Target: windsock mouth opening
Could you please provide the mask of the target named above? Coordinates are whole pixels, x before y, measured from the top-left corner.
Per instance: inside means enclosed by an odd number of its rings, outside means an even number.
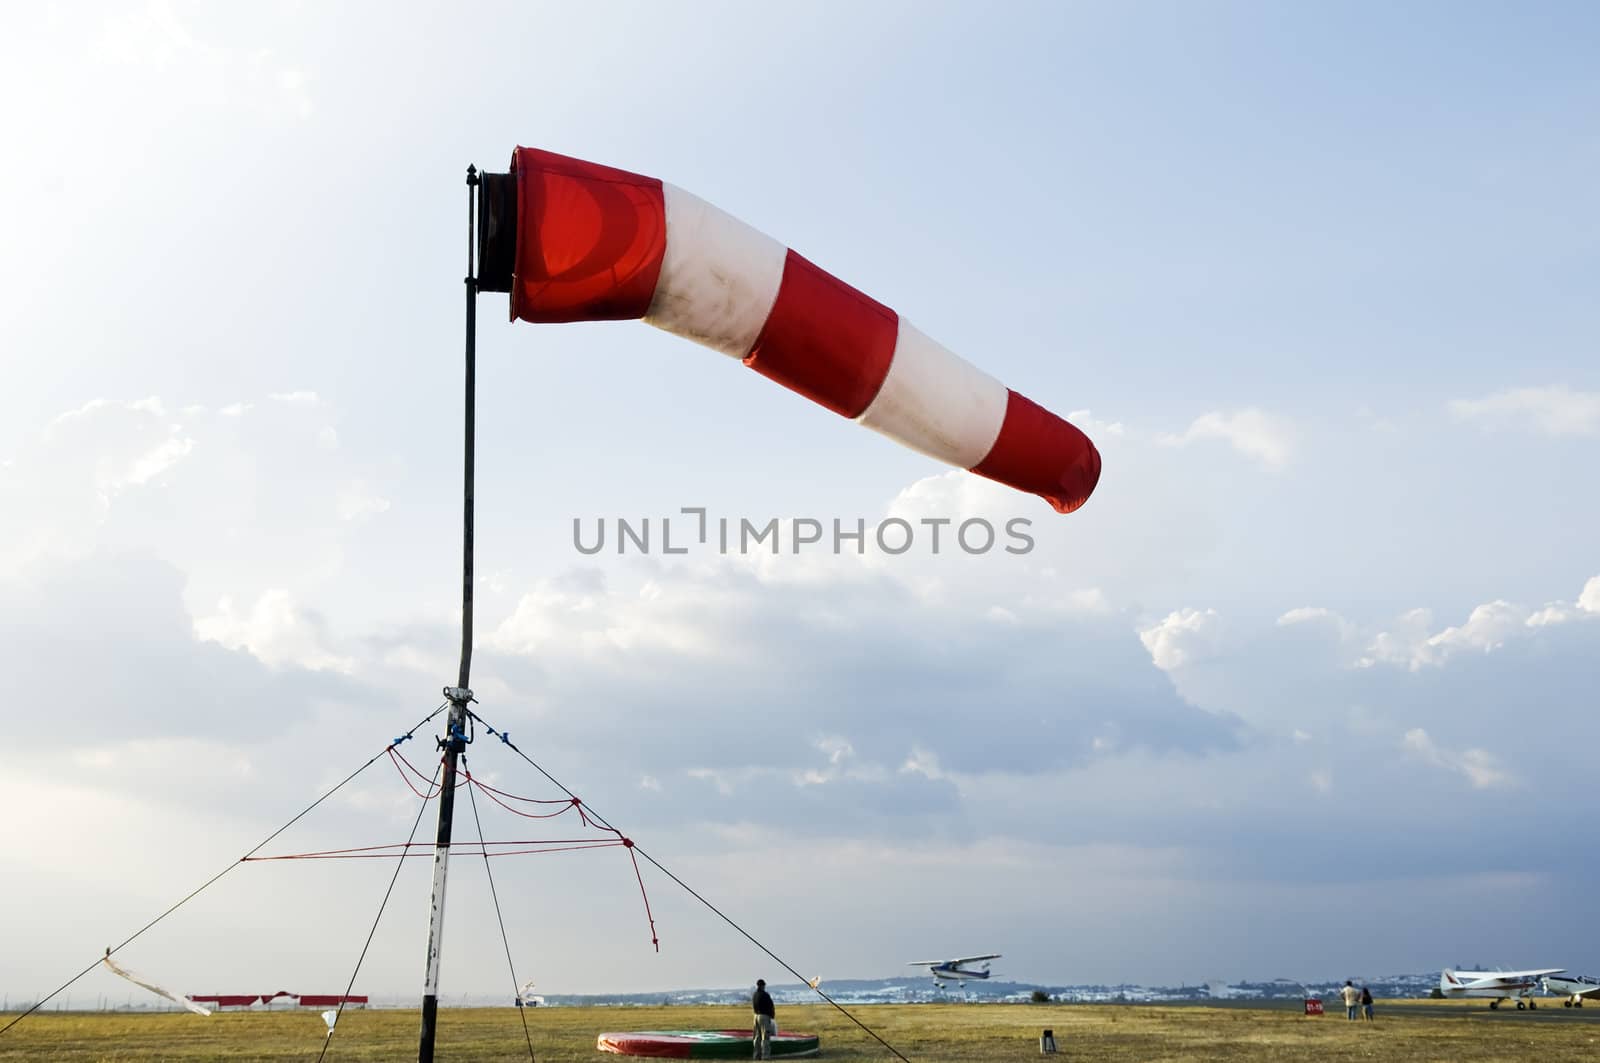
[[[1060,480],[1061,493],[1044,496],[1060,514],[1070,514],[1083,506],[1095,490],[1101,475],[1102,467],[1101,454],[1091,443],[1081,459],[1063,471]]]

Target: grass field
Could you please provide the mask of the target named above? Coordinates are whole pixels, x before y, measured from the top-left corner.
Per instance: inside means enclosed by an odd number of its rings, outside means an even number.
[[[1349,1023],[1341,1012],[1314,1019],[1283,1008],[1097,1005],[875,1005],[852,1010],[908,1058],[919,1063],[970,1063],[1038,1058],[1041,1029],[1053,1028],[1062,1060],[1154,1061],[1415,1060],[1453,1063],[1528,1058],[1550,1061],[1594,1059],[1600,1051],[1600,1021],[1548,1006],[1535,1013],[1489,1013],[1480,1002],[1380,1004],[1376,1023]],[[46,1060],[78,1063],[144,1060],[315,1060],[325,1026],[316,1013],[219,1013],[207,1018],[187,1014],[47,1013],[33,1015],[0,1038],[0,1060]],[[740,1007],[668,1008],[546,1008],[527,1011],[536,1059],[544,1063],[623,1059],[595,1051],[596,1033],[608,1030],[745,1027],[749,1013]],[[528,1059],[527,1048],[516,1009],[453,1009],[441,1011],[437,1058],[443,1063]],[[412,1011],[347,1011],[326,1056],[330,1060],[402,1060],[416,1057],[417,1017]],[[822,1058],[846,1062],[894,1058],[831,1007],[781,1007],[780,1027],[821,1034]]]

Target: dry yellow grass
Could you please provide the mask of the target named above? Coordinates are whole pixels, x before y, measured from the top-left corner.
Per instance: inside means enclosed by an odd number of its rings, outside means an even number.
[[[1405,1060],[1471,1063],[1535,1057],[1544,1063],[1593,1059],[1600,1050],[1600,1021],[1547,1006],[1536,1013],[1488,1013],[1481,1003],[1379,1005],[1377,1023],[1349,1023],[1340,1012],[1310,1019],[1290,1010],[1248,1007],[1060,1005],[877,1005],[852,1010],[910,1059],[923,1063],[970,1063],[1037,1058],[1040,1030],[1053,1028],[1060,1050],[1057,1059],[1152,1063],[1163,1061],[1313,1061]],[[220,1013],[207,1018],[184,1014],[37,1014],[0,1037],[0,1060],[49,1060],[64,1063],[121,1063],[134,1060],[314,1060],[321,1046],[323,1023],[316,1013]],[[744,1027],[748,1016],[742,1008],[679,1007],[671,1008],[546,1008],[527,1011],[539,1063],[616,1060],[595,1050],[595,1034],[608,1030]],[[521,1024],[515,1009],[458,1009],[441,1011],[438,1058],[443,1063],[527,1059]],[[406,1011],[352,1011],[346,1013],[328,1053],[328,1060],[402,1060],[416,1056],[417,1017]],[[781,1027],[821,1034],[824,1058],[849,1062],[894,1058],[832,1008],[824,1005],[780,1008]]]

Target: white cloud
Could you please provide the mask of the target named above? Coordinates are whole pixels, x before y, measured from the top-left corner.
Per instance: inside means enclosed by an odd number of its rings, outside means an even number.
[[[1578,599],[1578,606],[1585,611],[1592,614],[1600,614],[1600,575],[1588,579]]]
[[[690,778],[711,783],[720,795],[726,797],[734,795],[736,782],[735,777],[736,773],[703,768],[688,769],[686,773]]]
[[[1535,637],[1540,629],[1573,622],[1590,620],[1600,615],[1600,577],[1589,578],[1575,602],[1556,601],[1534,611],[1501,599],[1475,606],[1464,623],[1431,633],[1432,615],[1426,610],[1414,610],[1401,617],[1391,630],[1381,632],[1371,638],[1358,666],[1369,667],[1380,662],[1403,666],[1413,671],[1430,666],[1439,667],[1452,657],[1467,652],[1486,654],[1496,652],[1515,640]]]
[[[202,46],[174,11],[169,3],[151,2],[139,7],[122,10],[104,21],[101,34],[96,41],[96,58],[164,68],[186,54],[202,50]]]
[[[59,446],[77,439],[95,439],[97,452],[91,457],[80,452],[71,459],[77,462],[93,461],[93,487],[102,506],[107,506],[126,488],[143,485],[159,477],[191,452],[196,441],[185,434],[183,425],[170,423],[166,409],[157,396],[136,400],[94,399],[53,419],[46,437]]]
[[[354,521],[377,515],[387,511],[390,507],[390,502],[369,490],[364,484],[356,483],[344,490],[339,497],[337,507],[338,518],[342,521]]]
[[[1357,667],[1370,667],[1379,663],[1402,665],[1415,669],[1420,666],[1417,656],[1419,647],[1426,643],[1432,623],[1432,612],[1425,608],[1417,608],[1402,614],[1390,630],[1380,632],[1371,638],[1366,655],[1357,661]]]
[[[1582,611],[1576,609],[1565,603],[1556,602],[1548,605],[1532,613],[1525,622],[1527,627],[1547,627],[1567,623],[1583,615]]]
[[[954,469],[922,478],[902,489],[887,507],[887,517],[902,519],[921,529],[923,520],[946,520],[939,539],[940,552],[954,552],[960,548],[955,541],[955,532],[948,522],[971,518],[983,518],[1002,526],[1005,518],[1029,511],[1016,491],[986,478],[975,476],[964,470]],[[925,532],[923,536],[931,546],[932,536]]]
[[[194,442],[193,438],[173,436],[133,459],[126,471],[105,485],[115,491],[130,486],[144,484],[168,470],[193,449]]]
[[[1508,639],[1527,626],[1528,613],[1525,609],[1501,599],[1475,607],[1465,623],[1450,627],[1426,639],[1422,653],[1423,663],[1435,663],[1456,652],[1471,650],[1487,653],[1502,647]]]
[[[1288,611],[1279,616],[1276,622],[1278,626],[1288,626],[1328,618],[1336,618],[1336,614],[1325,608],[1319,607],[1300,607]]]
[[[1157,667],[1165,671],[1170,671],[1196,662],[1215,653],[1220,644],[1222,623],[1218,613],[1211,609],[1200,610],[1185,608],[1171,613],[1158,623],[1140,630],[1139,635]]]
[[[165,0],[152,0],[140,6],[125,5],[101,22],[100,32],[89,47],[97,68],[120,75],[131,73],[148,75],[170,92],[184,88],[207,94],[203,101],[184,101],[191,110],[206,104],[217,107],[235,99],[245,101],[269,116],[305,120],[315,111],[308,72],[303,68],[283,61],[270,48],[258,48],[249,52],[210,41]]]
[[[292,405],[317,405],[320,401],[318,394],[314,391],[308,390],[298,390],[289,392],[271,393],[267,397],[274,401]]]
[[[1474,789],[1508,788],[1515,785],[1515,780],[1488,751],[1476,748],[1454,751],[1438,746],[1423,727],[1407,730],[1402,739],[1402,746],[1412,755],[1426,763],[1463,775]]]
[[[1282,628],[1298,627],[1331,629],[1342,642],[1358,636],[1356,626],[1336,612],[1323,607],[1314,607],[1308,606],[1294,608],[1280,615],[1276,621],[1276,626]]]
[[[289,591],[299,603],[324,606],[339,595],[337,580],[353,551],[371,548],[379,536],[370,519],[389,509],[389,482],[361,465],[353,450],[321,451],[316,435],[330,421],[325,403],[235,401],[220,409],[153,396],[134,399],[99,398],[74,406],[22,441],[13,466],[0,476],[0,578],[25,575],[35,564],[87,557],[95,551],[165,558],[186,573],[185,599],[197,615],[206,615],[224,595],[244,604],[271,588]]]
[[[287,591],[274,589],[263,592],[248,610],[239,610],[228,597],[221,600],[214,615],[196,619],[194,629],[198,638],[219,643],[233,649],[244,649],[263,662],[275,666],[291,664],[309,669],[351,672],[355,662],[348,657],[336,655],[322,646],[325,635],[319,620],[299,607]]]
[[[730,600],[728,588],[689,579],[647,580],[632,594],[612,590],[599,569],[572,572],[553,580],[543,580],[521,597],[513,610],[490,634],[487,645],[506,653],[533,656],[555,653],[573,653],[591,657],[651,649],[698,655],[716,654],[718,647],[699,620],[707,612]]]
[[[252,61],[252,82],[277,102],[289,116],[299,119],[309,118],[315,109],[311,89],[311,76],[304,68],[280,65],[270,49],[256,51]]]
[[[1530,616],[1526,622],[1529,627],[1544,627],[1592,618],[1600,614],[1600,575],[1588,580],[1574,603],[1559,601],[1550,603]]]
[[[65,411],[51,420],[52,428],[108,410],[123,410],[147,413],[157,418],[163,418],[167,416],[164,405],[159,397],[150,396],[137,400],[123,400],[104,398],[91,399],[76,409]]]
[[[919,774],[931,780],[937,780],[945,778],[937,754],[915,744],[899,770],[903,773]]]
[[[1563,385],[1542,387],[1511,389],[1476,399],[1460,399],[1449,402],[1450,413],[1459,420],[1474,422],[1488,428],[1514,428],[1533,431],[1552,436],[1592,436],[1600,434],[1600,393],[1575,391]]]
[[[1065,598],[1065,604],[1070,610],[1088,613],[1107,613],[1111,611],[1111,605],[1106,595],[1098,588],[1085,588],[1068,592]]]
[[[1065,419],[1093,438],[1121,437],[1127,434],[1125,427],[1121,421],[1107,421],[1095,418],[1089,409],[1070,411]]]
[[[137,400],[95,399],[55,417],[39,435],[26,441],[0,481],[0,552],[0,572],[21,571],[28,562],[41,556],[69,554],[140,513],[157,514],[173,503],[166,490],[178,481],[171,473],[182,464],[187,474],[196,457],[197,438],[184,423],[176,423],[160,399],[152,397]]]
[[[847,759],[854,756],[855,752],[853,745],[847,739],[840,736],[828,736],[818,740],[815,744],[817,749],[825,754],[830,764],[834,766],[839,766]]]
[[[1254,407],[1228,413],[1218,411],[1208,412],[1195,419],[1184,433],[1159,435],[1158,442],[1169,446],[1184,447],[1200,441],[1217,440],[1225,441],[1241,454],[1254,459],[1273,471],[1284,469],[1290,462],[1294,446],[1294,432],[1286,421]]]

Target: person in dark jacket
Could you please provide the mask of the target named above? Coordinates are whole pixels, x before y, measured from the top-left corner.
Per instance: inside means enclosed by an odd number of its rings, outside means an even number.
[[[766,990],[764,979],[758,979],[751,1000],[754,1020],[753,1059],[771,1059],[771,1042],[776,1033],[775,1010],[773,1000]]]
[[[1365,1021],[1373,1021],[1373,998],[1369,988],[1364,985],[1361,990],[1360,1001],[1363,1011]]]

